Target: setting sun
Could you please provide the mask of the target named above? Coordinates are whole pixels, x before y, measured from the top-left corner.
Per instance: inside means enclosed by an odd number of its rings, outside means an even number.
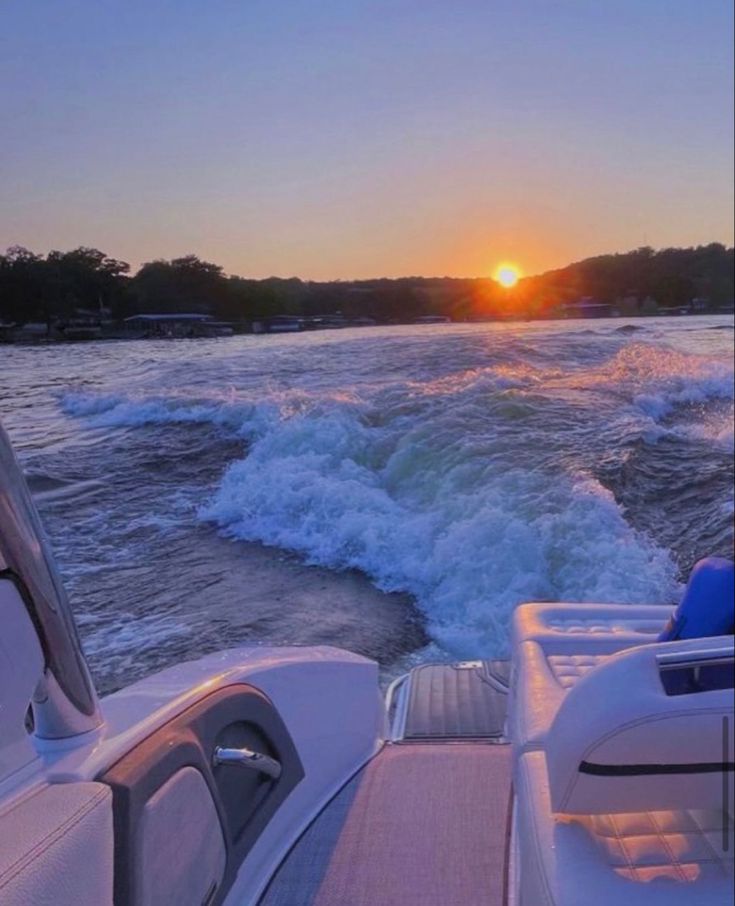
[[[494,279],[502,286],[506,288],[510,288],[516,285],[521,275],[519,270],[514,264],[504,263],[497,267],[494,274]]]

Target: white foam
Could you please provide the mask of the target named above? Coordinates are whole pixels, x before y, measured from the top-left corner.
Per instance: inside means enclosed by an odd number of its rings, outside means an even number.
[[[636,343],[635,356],[632,360],[628,350],[628,381],[633,388],[634,401],[641,411],[655,420],[659,420],[669,415],[678,407],[699,405],[715,400],[732,401],[734,394],[733,367],[732,362],[717,358],[689,355],[679,352]],[[619,372],[617,376],[621,383],[625,383],[625,376]]]
[[[134,667],[148,652],[155,654],[164,647],[189,636],[192,632],[189,627],[165,614],[155,614],[137,615],[133,613],[97,614],[80,612],[76,616],[80,629],[85,654],[93,660],[103,661],[106,674],[115,675]]]
[[[211,502],[201,510],[202,518],[214,521],[230,536],[300,551],[311,562],[334,568],[359,568],[384,590],[412,592],[426,615],[432,636],[456,656],[471,657],[504,652],[510,615],[518,601],[534,599],[587,600],[634,602],[670,601],[676,593],[673,565],[668,553],[631,529],[611,495],[592,480],[560,475],[555,482],[526,468],[493,467],[469,437],[450,437],[441,417],[428,427],[419,421],[401,431],[385,427],[373,427],[356,413],[338,409],[330,414],[292,418],[254,444],[248,457],[230,466]]]
[[[722,361],[621,339],[623,348],[596,363],[569,368],[549,355],[547,365],[529,363],[503,364],[490,356],[468,369],[465,348],[458,345],[456,368],[439,356],[428,362],[426,346],[406,347],[405,356],[415,355],[414,371],[388,379],[378,363],[368,368],[370,340],[361,349],[361,370],[351,386],[329,385],[326,368],[309,383],[308,369],[300,372],[300,389],[271,391],[265,381],[256,395],[211,393],[193,402],[180,394],[150,397],[66,395],[63,410],[99,427],[208,422],[249,440],[248,455],[229,465],[214,495],[198,513],[233,538],[256,541],[300,552],[310,562],[336,569],[358,568],[384,590],[410,592],[424,611],[432,638],[456,657],[478,657],[504,653],[511,610],[523,599],[668,603],[678,592],[671,554],[631,526],[613,497],[579,465],[602,419],[633,418],[641,436],[678,406],[732,398],[732,367]],[[566,414],[586,416],[570,427]]]
[[[245,437],[255,436],[267,427],[270,420],[278,415],[278,409],[272,405],[243,402],[208,401],[197,403],[182,397],[131,398],[120,395],[98,395],[87,393],[72,392],[64,394],[60,401],[61,409],[69,415],[88,418],[90,426],[98,428],[140,427],[147,425],[184,424],[210,424],[239,431]]]

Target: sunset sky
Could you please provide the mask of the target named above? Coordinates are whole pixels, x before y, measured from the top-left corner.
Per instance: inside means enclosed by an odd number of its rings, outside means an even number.
[[[90,244],[131,262],[195,252],[232,272],[255,277],[275,275],[320,279],[410,275],[489,276],[500,261],[513,261],[530,274],[600,252],[733,240],[732,1],[721,0],[268,0],[1,0],[0,69],[3,91],[0,149],[0,248],[18,243],[39,251]]]

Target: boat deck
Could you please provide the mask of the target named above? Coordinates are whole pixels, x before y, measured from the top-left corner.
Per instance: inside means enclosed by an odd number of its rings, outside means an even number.
[[[415,668],[394,694],[392,745],[388,745],[337,795],[296,844],[272,880],[259,906],[501,906],[505,904],[511,792],[511,752],[502,735],[507,699],[507,671],[501,662],[469,662],[459,665],[441,665]]]
[[[510,746],[476,743],[411,743],[387,745],[338,795],[301,838],[274,877],[259,906],[500,906],[505,902],[510,814],[511,760]]]
[[[413,669],[409,675],[406,686],[399,689],[397,696],[397,709],[393,738],[420,741],[459,740],[484,740],[503,741],[508,699],[508,663],[500,661],[470,661],[457,664],[428,664]],[[400,708],[405,702],[405,712]]]

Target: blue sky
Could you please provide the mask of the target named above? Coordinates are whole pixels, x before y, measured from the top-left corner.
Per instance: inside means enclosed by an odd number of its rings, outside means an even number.
[[[377,2],[302,0],[164,0],[1,0],[0,73],[3,89],[0,153],[0,248],[17,242],[39,251],[91,244],[132,263],[195,252],[245,276],[294,275],[315,279],[426,274],[484,275],[508,258],[530,274],[596,253],[634,248],[733,240],[732,3],[728,0],[442,0]]]

